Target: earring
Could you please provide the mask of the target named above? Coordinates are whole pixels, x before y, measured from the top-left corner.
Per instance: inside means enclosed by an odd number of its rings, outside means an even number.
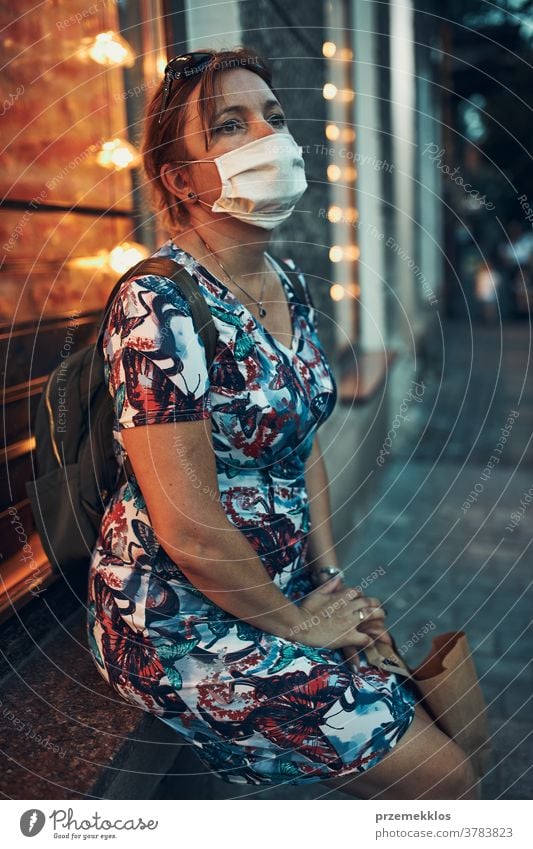
[[[198,198],[198,196],[193,192],[192,191],[188,192],[188,198],[193,198],[197,200]]]

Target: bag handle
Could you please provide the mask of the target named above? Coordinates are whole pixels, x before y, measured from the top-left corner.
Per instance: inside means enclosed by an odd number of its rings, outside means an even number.
[[[382,652],[375,643],[370,646],[363,649],[370,664],[379,668],[384,671],[398,674],[410,679],[414,679],[412,674],[406,665],[399,665],[403,663],[396,649],[380,641],[380,645],[386,646],[386,651]]]

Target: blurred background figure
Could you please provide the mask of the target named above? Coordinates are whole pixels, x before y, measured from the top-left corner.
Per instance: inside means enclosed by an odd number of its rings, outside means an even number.
[[[496,255],[494,251],[491,256],[481,260],[478,264],[475,274],[475,296],[477,304],[477,317],[486,323],[495,323],[499,321],[500,311],[500,306],[499,302],[501,294],[503,276],[496,268]]]
[[[501,244],[499,253],[504,271],[505,285],[510,313],[513,318],[526,318],[529,314],[532,301],[533,279],[532,271],[533,259],[533,234],[530,229],[526,229],[522,221],[512,218],[507,228],[507,234],[508,240]]]

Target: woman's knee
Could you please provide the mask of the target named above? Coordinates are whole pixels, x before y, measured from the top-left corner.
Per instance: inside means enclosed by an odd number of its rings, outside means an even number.
[[[468,756],[462,748],[450,739],[450,745],[454,747],[453,758],[450,757],[449,771],[447,785],[449,795],[444,798],[457,799],[476,799],[480,798],[480,787],[476,773]]]
[[[478,798],[478,791],[476,791],[476,776],[470,760],[464,751],[452,740],[444,735],[446,743],[431,756],[428,768],[428,788],[426,792],[421,798],[466,799]]]
[[[379,762],[362,773],[327,782],[347,793],[366,798],[413,799],[446,799],[477,798],[472,789],[475,779],[469,759],[458,745],[439,730],[435,724],[430,724],[415,713],[412,723],[393,748]]]

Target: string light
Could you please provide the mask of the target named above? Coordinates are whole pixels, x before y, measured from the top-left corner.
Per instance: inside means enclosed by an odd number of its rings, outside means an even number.
[[[330,286],[330,297],[335,301],[341,301],[345,296],[345,289],[341,284],[335,283]]]
[[[339,166],[334,164],[330,164],[327,168],[327,176],[329,180],[333,182],[337,181],[340,177],[342,172]]]
[[[345,103],[352,102],[355,97],[355,91],[351,89],[340,89],[339,92],[340,99]]]
[[[355,141],[356,133],[352,126],[342,126],[348,124],[351,118],[350,104],[354,102],[356,91],[350,87],[338,88],[332,81],[323,85],[323,98],[340,104],[331,106],[330,118],[325,127],[325,137],[331,142],[340,142],[349,145]],[[342,179],[342,185],[333,195],[336,200],[343,199],[344,203],[333,203],[328,207],[326,217],[333,225],[353,225],[359,218],[359,213],[355,206],[350,205],[358,175],[357,168],[351,163],[340,166],[332,163],[326,168],[327,178],[332,184]],[[346,263],[336,276],[343,278],[345,273],[347,278],[345,283],[334,282],[329,289],[331,300],[340,302],[349,298],[356,299],[360,294],[360,287],[352,280],[354,263],[360,258],[360,248],[352,241],[354,233],[339,229],[339,240],[348,244],[332,244],[329,249],[329,260],[333,263]],[[355,55],[349,46],[341,47],[327,40],[322,46],[323,55],[327,58],[347,63],[353,61]],[[347,66],[345,76],[334,77],[337,81],[350,79]],[[344,74],[344,70],[339,68],[339,74]]]
[[[343,216],[343,210],[338,206],[331,206],[328,210],[327,216],[329,221],[333,223],[338,223]]]
[[[360,256],[360,250],[358,246],[354,244],[351,244],[344,247],[344,257],[347,261],[354,262],[358,260]]]
[[[329,259],[333,262],[339,262],[342,260],[344,252],[342,246],[338,245],[333,245],[329,251]]]

